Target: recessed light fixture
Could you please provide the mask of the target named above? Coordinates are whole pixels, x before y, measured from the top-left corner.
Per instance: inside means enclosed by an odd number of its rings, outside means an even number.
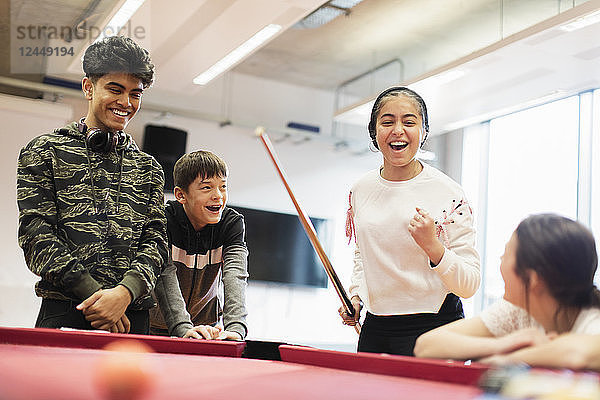
[[[202,85],[206,84],[227,70],[268,40],[283,28],[281,25],[273,24],[269,24],[227,55],[218,61],[204,72],[200,74],[193,79],[194,84]]]

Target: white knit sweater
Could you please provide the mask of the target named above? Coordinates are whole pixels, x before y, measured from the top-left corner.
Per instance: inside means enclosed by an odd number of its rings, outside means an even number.
[[[387,181],[380,176],[379,170],[370,171],[354,185],[351,191],[351,209],[355,229],[356,247],[350,294],[360,296],[369,312],[378,315],[390,315],[437,312],[449,292],[462,297],[471,297],[480,285],[480,260],[475,248],[475,237],[472,211],[460,186],[450,178],[431,166],[423,163],[423,169],[417,176],[407,181]],[[438,265],[432,269],[427,255],[417,244],[408,231],[409,222],[416,213],[416,206],[425,210],[436,220],[438,237],[446,250]]]

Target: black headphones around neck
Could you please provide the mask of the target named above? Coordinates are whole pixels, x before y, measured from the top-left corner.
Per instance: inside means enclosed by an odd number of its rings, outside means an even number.
[[[124,135],[121,131],[116,132],[104,131],[98,128],[94,128],[88,129],[87,125],[84,123],[85,118],[82,118],[77,124],[79,132],[85,135],[86,147],[94,152],[103,153],[108,153],[114,151]]]

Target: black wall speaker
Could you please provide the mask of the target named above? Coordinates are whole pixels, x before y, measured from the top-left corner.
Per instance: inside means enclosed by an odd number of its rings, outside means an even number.
[[[162,167],[164,171],[165,179],[165,191],[173,190],[174,186],[173,177],[173,169],[176,162],[186,151],[187,133],[186,131],[170,127],[153,125],[146,125],[144,134],[143,147],[143,151],[155,157]]]

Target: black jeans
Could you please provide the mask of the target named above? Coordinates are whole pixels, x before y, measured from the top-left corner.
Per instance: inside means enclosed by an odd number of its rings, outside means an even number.
[[[80,303],[68,300],[42,299],[40,310],[36,322],[35,327],[48,328],[60,328],[64,327],[78,329],[92,330],[96,329],[86,320],[82,312],[74,308]],[[130,333],[141,334],[149,334],[149,314],[148,310],[127,310],[125,314],[128,318],[131,324]]]
[[[368,312],[362,327],[358,345],[358,352],[385,353],[399,355],[414,356],[414,348],[416,340],[421,334],[438,327],[464,317],[461,300],[455,295],[449,293],[438,313],[425,313],[401,315],[381,316],[375,315]]]
[[[169,333],[168,329],[164,329],[151,326],[150,325],[149,333],[150,335],[163,336],[170,336]]]

